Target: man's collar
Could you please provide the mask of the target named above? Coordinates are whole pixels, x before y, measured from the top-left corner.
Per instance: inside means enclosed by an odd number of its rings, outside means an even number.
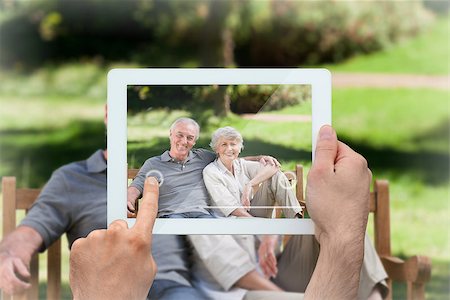
[[[161,156],[161,161],[165,161],[167,162],[172,160],[171,155],[170,157],[169,152],[167,149]]]
[[[98,150],[90,156],[87,160],[87,171],[90,173],[100,173],[106,170],[107,169],[107,165],[106,161],[104,157],[103,150]]]
[[[174,162],[178,162],[178,161],[170,156],[169,151],[170,150],[166,150],[161,156],[161,161],[170,162],[168,161]],[[183,162],[187,162],[194,158],[197,155],[194,151],[190,150],[187,159]]]

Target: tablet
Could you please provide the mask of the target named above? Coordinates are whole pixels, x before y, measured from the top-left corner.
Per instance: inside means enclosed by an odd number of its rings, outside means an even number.
[[[262,182],[250,192],[251,206],[246,210],[255,217],[236,217],[229,213],[235,209],[243,209],[239,203],[240,195],[245,187],[245,178],[239,177],[238,172],[247,179],[261,171],[257,162],[250,162],[257,155],[270,155],[281,160],[297,161],[296,156],[310,157],[313,161],[317,134],[322,125],[331,123],[331,73],[325,69],[139,69],[113,69],[108,74],[107,100],[108,104],[107,142],[108,156],[107,185],[107,225],[118,219],[126,220],[131,227],[136,219],[127,217],[127,189],[131,181],[126,178],[128,167],[139,169],[152,157],[145,171],[146,175],[156,176],[160,182],[160,208],[153,234],[314,234],[314,223],[309,219],[294,218],[298,206],[287,200],[283,202],[275,198],[292,193],[291,186],[279,175],[270,177],[271,184]],[[227,164],[225,158],[209,147],[212,131],[229,125],[242,135],[244,149],[236,160],[241,162],[236,172],[227,173],[224,168]],[[200,134],[192,148],[189,157],[181,161],[173,157],[169,136],[177,134],[171,131],[171,124],[180,117],[195,119],[200,126]],[[214,185],[205,186],[201,170],[210,162],[215,163],[219,173],[212,175],[220,184],[215,186],[222,191],[211,190]],[[214,106],[218,103],[239,111],[225,118],[218,116]],[[289,104],[291,100],[295,106],[294,114],[284,110],[277,114],[276,109]],[[273,218],[274,206],[281,207],[283,218]],[[224,179],[214,177],[222,175],[236,179],[236,183],[230,184]],[[214,217],[200,217],[205,211]],[[180,133],[180,138],[190,138]],[[186,172],[182,176],[176,172]],[[214,200],[209,199],[215,194]]]

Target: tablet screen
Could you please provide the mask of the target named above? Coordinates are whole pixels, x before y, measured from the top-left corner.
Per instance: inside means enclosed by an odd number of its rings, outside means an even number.
[[[313,225],[308,218],[301,218],[304,212],[299,199],[304,198],[296,190],[296,183],[304,178],[297,178],[296,165],[301,163],[307,170],[311,164],[314,129],[313,122],[318,114],[313,112],[313,106],[319,107],[320,118],[330,121],[327,115],[330,107],[316,104],[313,93],[318,84],[313,80],[286,81],[286,75],[279,83],[275,80],[261,83],[243,80],[227,83],[217,82],[206,84],[201,81],[182,83],[172,82],[152,84],[152,80],[124,80],[125,106],[121,103],[121,117],[114,123],[125,123],[125,159],[130,177],[127,181],[127,188],[141,192],[145,178],[149,176],[157,177],[160,186],[159,209],[155,233],[204,234],[214,233],[227,234],[290,233],[313,234]],[[121,199],[121,216],[125,214],[129,223],[133,223],[135,214],[139,207],[139,196],[130,200],[129,195]],[[278,169],[270,165],[267,156],[277,159],[281,165]],[[111,137],[118,137],[111,132],[108,123],[108,149]],[[111,154],[109,150],[108,181],[110,177]],[[271,74],[271,70],[258,70],[259,74],[266,72]],[[117,106],[109,100],[109,109]],[[107,121],[112,122],[110,114]],[[173,74],[180,72],[173,69]],[[331,122],[319,121],[323,124]]]

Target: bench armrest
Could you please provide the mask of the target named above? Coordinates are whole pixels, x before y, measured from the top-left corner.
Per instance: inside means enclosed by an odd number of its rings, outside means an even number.
[[[405,260],[396,257],[388,256],[381,256],[380,258],[388,275],[391,280],[398,281],[416,283],[425,283],[429,281],[431,276],[431,259],[426,256],[413,256]]]

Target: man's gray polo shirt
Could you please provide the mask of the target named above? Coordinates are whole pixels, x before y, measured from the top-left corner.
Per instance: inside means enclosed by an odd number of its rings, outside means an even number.
[[[147,159],[130,185],[138,189],[142,194],[146,174],[152,171],[162,174],[162,185],[160,186],[159,199],[158,216],[162,216],[176,213],[197,212],[210,213],[204,208],[210,205],[210,200],[203,180],[202,171],[208,164],[214,160],[216,156],[213,152],[203,149],[192,149],[184,162],[178,162],[171,158],[169,151],[165,151],[162,155]]]
[[[86,236],[93,230],[101,228],[106,228],[106,171],[107,165],[102,150],[98,150],[86,160],[72,163],[61,167],[54,171],[50,179],[44,187],[36,202],[34,203],[26,217],[20,224],[34,228],[42,237],[44,242],[42,250],[46,249],[63,234],[67,232],[67,236],[69,243],[69,248],[77,238]]]

